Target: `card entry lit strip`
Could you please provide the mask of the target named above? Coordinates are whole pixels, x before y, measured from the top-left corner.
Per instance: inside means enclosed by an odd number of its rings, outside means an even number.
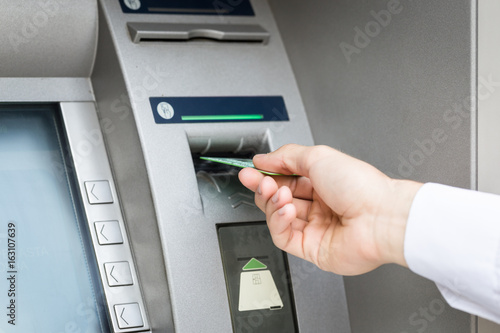
[[[191,116],[185,115],[187,116],[181,116],[181,119],[185,121],[206,121],[229,120],[262,120],[265,116],[261,114],[248,114],[246,115],[209,115]]]
[[[152,12],[169,13],[181,13],[185,12],[186,13],[205,14],[209,13],[210,14],[227,13],[230,11],[226,9],[199,9],[177,8],[166,8],[150,7],[149,6],[148,11]]]

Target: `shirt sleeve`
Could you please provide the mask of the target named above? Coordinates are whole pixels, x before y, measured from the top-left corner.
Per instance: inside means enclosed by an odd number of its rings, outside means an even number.
[[[428,183],[421,187],[414,200],[409,215],[405,238],[404,252],[409,268],[414,272],[435,282],[443,296],[451,306],[496,322],[500,324],[500,196],[455,188],[443,185]]]

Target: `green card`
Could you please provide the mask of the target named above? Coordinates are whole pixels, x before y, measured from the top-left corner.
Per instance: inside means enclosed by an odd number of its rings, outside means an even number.
[[[262,173],[267,175],[276,176],[283,176],[283,174],[269,172],[257,169],[254,165],[251,159],[226,158],[214,157],[200,157],[200,159],[219,163],[238,167],[243,168],[244,168],[248,167],[253,168]]]

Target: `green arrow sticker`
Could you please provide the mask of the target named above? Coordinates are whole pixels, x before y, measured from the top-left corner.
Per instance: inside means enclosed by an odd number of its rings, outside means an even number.
[[[258,260],[254,258],[253,258],[243,267],[243,271],[254,270],[262,269],[266,269],[267,267],[267,266]]]

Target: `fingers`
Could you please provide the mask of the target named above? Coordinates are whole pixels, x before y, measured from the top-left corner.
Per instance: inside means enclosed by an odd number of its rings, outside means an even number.
[[[309,221],[309,216],[312,204],[312,201],[293,198],[292,203],[296,208],[297,213],[297,217],[305,221]]]
[[[303,241],[304,230],[308,223],[304,220],[298,217],[297,205],[307,205],[305,200],[296,200],[295,204],[289,187],[281,187],[270,197],[265,206],[265,211],[269,228],[274,244],[279,248],[301,258],[304,258]],[[271,187],[263,181],[263,198],[267,197],[267,190]]]
[[[312,199],[313,188],[311,183],[309,179],[305,177],[299,177],[293,176],[289,177],[283,176],[275,176],[274,179],[279,187],[286,186],[290,188],[294,197],[308,200]],[[243,185],[253,191],[256,192],[260,183],[265,176],[261,173],[254,169],[250,168],[246,168],[241,170],[239,174],[239,178]]]
[[[254,156],[253,161],[256,167],[263,170],[287,174],[297,174],[307,176],[307,171],[300,162],[309,148],[304,146],[290,144],[282,147],[275,151],[268,154],[261,154]]]
[[[311,205],[311,201],[298,198],[296,198],[297,194],[312,197],[312,194],[305,195],[305,190],[299,188],[302,186],[305,187],[311,186],[308,181],[302,181],[298,180],[299,185],[293,185],[291,180],[284,180],[280,179],[289,177],[278,177],[272,178],[264,175],[253,169],[249,168],[241,171],[239,175],[240,180],[246,187],[255,192],[256,192],[255,201],[258,207],[267,214],[266,208],[267,202],[278,190],[278,188],[285,188],[288,190],[283,194],[286,198],[286,202],[294,203],[299,219],[307,220]],[[289,184],[294,186],[295,193],[292,193],[288,186],[283,184]],[[302,183],[307,184],[303,186]],[[298,177],[292,177],[298,179]],[[305,177],[304,180],[308,180]]]
[[[303,243],[304,253],[304,257],[308,260],[320,266],[318,255],[318,251],[321,246],[322,240],[324,240],[327,234],[327,229],[335,227],[336,223],[332,223],[333,217],[327,213],[331,210],[323,208],[321,200],[316,200],[310,207],[308,228],[304,230]]]
[[[274,244],[279,248],[297,257],[305,259],[304,253],[302,245],[303,241],[303,232],[307,224],[307,222],[297,219],[295,207],[293,204],[289,203],[279,209],[274,211],[268,219],[268,225]]]
[[[258,187],[260,183],[264,177],[264,175],[256,170],[251,168],[245,168],[239,172],[238,176],[242,184],[249,189],[254,192],[256,192]]]
[[[267,203],[265,207],[265,212],[268,217],[273,215],[275,211],[279,210],[285,206],[290,204],[294,207],[296,219],[292,222],[292,229],[298,230],[302,230],[307,224],[308,219],[308,215],[312,205],[312,201],[297,199],[293,198],[290,189],[287,187],[281,187],[275,192],[271,198]]]
[[[270,232],[276,245],[281,248],[285,246],[292,230],[292,224],[296,218],[296,207],[292,204],[293,198],[290,190],[285,187],[279,188],[276,182],[270,177],[264,177],[258,187],[255,197],[256,204],[266,215]],[[303,226],[296,223],[295,227],[300,229]]]
[[[317,252],[323,236],[326,230],[330,225],[320,199],[314,202],[303,200],[293,199],[290,189],[286,187],[282,187],[271,197],[266,206],[266,215],[269,221],[268,225],[276,245],[284,250],[300,256],[305,259],[317,264]]]
[[[239,175],[240,179],[245,186],[256,192],[255,197],[256,205],[265,213],[269,229],[274,242],[277,247],[298,257],[306,259],[315,263],[318,245],[321,240],[318,233],[325,229],[322,227],[316,231],[308,231],[309,217],[311,211],[318,214],[313,206],[312,201],[295,198],[291,190],[288,186],[279,186],[280,179],[289,177],[274,177],[278,179],[263,175],[259,172],[253,169],[243,169]],[[312,236],[317,243],[306,242],[304,236],[307,234]],[[305,250],[305,243],[312,243],[307,245],[311,248]],[[289,179],[283,183],[291,184]]]
[[[270,177],[264,177],[258,187],[256,193],[255,198],[255,202],[258,207],[269,217],[267,208],[269,202],[271,204],[274,203],[274,198],[279,188],[276,182]],[[271,202],[271,197],[273,201]]]
[[[289,176],[291,177],[283,176],[276,176],[274,177],[279,187],[285,186],[289,188],[292,192],[293,197],[308,200],[312,200],[313,192],[313,187],[309,178],[305,177]]]

